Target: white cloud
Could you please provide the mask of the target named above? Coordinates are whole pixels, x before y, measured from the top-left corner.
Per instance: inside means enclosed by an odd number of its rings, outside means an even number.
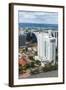
[[[19,22],[22,23],[48,23],[51,24],[49,23],[57,24],[58,22],[58,13],[46,12],[41,12],[27,11],[20,11],[19,14]]]

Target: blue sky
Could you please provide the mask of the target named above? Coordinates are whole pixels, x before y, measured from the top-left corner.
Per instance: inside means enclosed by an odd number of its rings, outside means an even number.
[[[18,12],[19,18],[18,16],[19,23],[37,23],[50,24],[58,24],[58,13],[56,12],[50,12],[36,11],[20,11]]]

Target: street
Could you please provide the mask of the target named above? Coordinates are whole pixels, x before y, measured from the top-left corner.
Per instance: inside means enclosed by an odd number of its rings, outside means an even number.
[[[53,77],[58,77],[58,70],[53,70],[55,71],[43,72],[45,73],[34,74],[28,77],[27,78],[40,78]],[[21,75],[19,78],[22,79]],[[26,78],[25,78],[25,79],[26,79]]]

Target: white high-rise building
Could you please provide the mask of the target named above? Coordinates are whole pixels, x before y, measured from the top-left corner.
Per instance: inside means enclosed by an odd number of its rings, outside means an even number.
[[[41,32],[37,34],[37,38],[38,48],[38,56],[40,60],[45,61],[49,61],[50,63],[52,60],[55,64],[55,60],[56,46],[56,38],[51,36],[49,33],[47,33]]]

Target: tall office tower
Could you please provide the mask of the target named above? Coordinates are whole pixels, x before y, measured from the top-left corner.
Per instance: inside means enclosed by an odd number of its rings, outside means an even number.
[[[41,61],[49,61],[49,62],[53,61],[55,64],[55,60],[56,48],[56,40],[54,36],[53,38],[50,34],[49,36],[49,33],[40,32],[37,36],[38,50],[38,57],[39,57]]]

